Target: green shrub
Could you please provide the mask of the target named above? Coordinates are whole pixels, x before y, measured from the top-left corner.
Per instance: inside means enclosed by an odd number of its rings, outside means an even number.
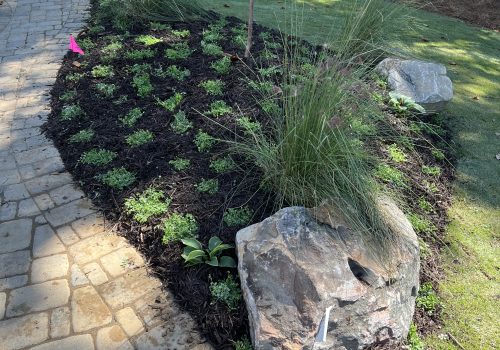
[[[93,130],[89,128],[90,129],[85,129],[81,130],[77,133],[70,136],[69,141],[71,143],[86,143],[91,141],[95,134]]]
[[[239,340],[234,342],[233,345],[235,350],[253,350],[253,348],[250,340],[245,336]]]
[[[395,144],[391,144],[393,145],[388,146],[387,150],[388,150],[389,155],[392,160],[397,163],[406,162],[407,160],[406,154]]]
[[[77,95],[77,94],[76,90],[67,90],[69,91],[65,91],[59,98],[60,101],[63,102],[69,102],[75,99]]]
[[[154,136],[152,132],[148,130],[145,130],[141,129],[126,137],[126,142],[129,146],[134,147],[140,146],[147,143],[151,142],[154,138]]]
[[[244,116],[242,117],[241,117],[236,120],[239,126],[243,129],[246,134],[253,134],[257,133],[261,131],[261,125],[259,122],[250,120],[251,119],[245,116]]]
[[[151,35],[139,35],[135,40],[136,42],[141,43],[146,46],[152,46],[158,43],[162,43],[162,39],[157,38]]]
[[[68,82],[78,82],[82,77],[83,79],[84,75],[83,73],[68,73],[70,74],[66,75],[65,80]]]
[[[134,183],[136,178],[134,174],[126,170],[126,169],[122,167],[120,168],[115,168],[102,175],[98,177],[103,183],[115,189],[122,190],[127,187]]]
[[[198,231],[198,225],[193,215],[191,214],[183,214],[173,213],[163,224],[163,230],[164,234],[162,240],[163,243],[165,244],[182,239],[194,237]]]
[[[168,76],[178,81],[182,81],[189,77],[191,73],[188,69],[181,69],[176,66],[177,65],[172,65],[167,68],[166,72],[167,76]]]
[[[142,49],[138,50],[134,50],[128,51],[125,54],[125,58],[138,61],[154,57],[156,53],[154,50],[148,49]]]
[[[224,57],[220,59],[211,63],[210,66],[213,69],[219,74],[222,75],[226,75],[230,72],[231,68],[231,61],[229,57]]]
[[[270,116],[273,116],[279,114],[281,110],[280,106],[272,99],[267,99],[259,102],[260,106],[264,112]]]
[[[408,349],[413,350],[423,350],[425,349],[424,344],[420,338],[417,332],[417,328],[415,324],[413,322],[410,326],[410,327],[407,339],[408,344],[410,348]]]
[[[194,139],[194,142],[199,152],[208,152],[212,147],[214,145],[217,143],[217,140],[213,137],[207,133],[202,131],[200,129]]]
[[[192,124],[186,116],[185,112],[181,111],[178,111],[174,116],[174,120],[170,125],[173,131],[177,134],[182,134],[186,133],[189,129],[191,129],[193,125]]]
[[[219,183],[217,179],[210,179],[208,180],[202,179],[202,181],[196,185],[196,188],[198,192],[206,193],[212,195],[213,195],[218,192],[219,188]]]
[[[422,284],[418,293],[416,300],[416,304],[417,308],[420,308],[430,315],[432,315],[440,304],[439,298],[433,289],[432,284],[427,282],[427,283]]]
[[[271,77],[276,75],[282,72],[282,69],[278,66],[270,66],[272,67],[263,68],[259,68],[258,71],[261,76],[265,78]]]
[[[210,106],[210,110],[205,114],[210,115],[217,117],[224,116],[224,115],[232,113],[232,108],[226,104],[226,102],[222,100],[219,100],[212,102]]]
[[[217,57],[218,56],[222,56],[224,52],[223,51],[222,47],[216,44],[208,42],[201,41],[202,51],[204,54]]]
[[[104,47],[101,51],[103,55],[103,60],[108,61],[112,60],[118,57],[119,50],[120,51],[123,47],[122,43],[117,42],[113,42],[108,45]]]
[[[153,87],[150,81],[150,77],[148,73],[144,73],[136,75],[135,75],[133,79],[132,85],[136,88],[138,96],[143,97],[149,96],[152,92],[153,91]]]
[[[224,303],[230,310],[234,310],[238,309],[240,302],[242,298],[241,290],[238,284],[234,280],[231,275],[227,275],[229,276],[225,280],[217,282],[211,282],[210,286],[210,290],[213,302],[219,301]]]
[[[132,109],[123,117],[119,120],[125,125],[130,127],[134,126],[137,121],[143,116],[143,111],[139,108],[137,107]]]
[[[432,234],[436,232],[437,230],[436,226],[430,221],[416,214],[411,213],[407,216],[413,228],[417,234]]]
[[[114,72],[112,67],[108,65],[98,65],[94,67],[93,66],[92,73],[91,71],[93,77],[98,78],[106,78],[114,76]]]
[[[445,155],[444,154],[441,150],[437,149],[432,149],[431,152],[435,159],[441,161],[445,159]]]
[[[147,63],[137,64],[137,63],[135,64],[129,68],[129,71],[134,74],[148,74],[151,70],[151,64]]]
[[[208,249],[204,249],[201,243],[197,240],[193,238],[181,239],[182,243],[186,246],[183,251],[182,256],[186,264],[191,266],[204,263],[216,267],[221,267],[232,268],[236,267],[235,260],[228,256],[220,256],[224,250],[235,248],[229,244],[225,244],[217,237],[211,237],[208,244]]]
[[[122,104],[128,101],[128,96],[126,95],[121,95],[121,96],[113,101],[113,104],[118,105]]]
[[[181,158],[177,158],[172,160],[171,161],[170,159],[169,164],[173,166],[173,168],[177,171],[182,171],[186,170],[189,166],[190,164],[190,160],[188,159]]]
[[[223,220],[226,225],[230,227],[243,226],[249,224],[250,220],[252,219],[253,213],[247,206],[240,208],[230,208],[224,212],[223,216]]]
[[[386,164],[380,164],[377,168],[374,175],[385,182],[401,187],[406,187],[406,177],[401,171]]]
[[[79,105],[66,105],[68,106],[64,106],[61,112],[61,117],[60,115],[61,120],[65,121],[69,121],[80,117],[82,117],[86,114],[84,112]]]
[[[439,176],[441,173],[441,168],[438,166],[427,166],[423,165],[422,168],[422,172],[427,175],[432,176]]]
[[[434,212],[434,209],[431,203],[426,200],[425,198],[421,197],[420,197],[418,201],[418,203],[419,207],[427,213],[431,213]]]
[[[223,173],[228,172],[236,168],[236,165],[234,161],[229,157],[225,157],[223,158],[217,159],[210,161],[210,163],[209,167],[214,171],[219,174]]]
[[[273,89],[273,83],[269,81],[260,81],[248,80],[248,84],[250,88],[263,95],[268,95],[272,93]]]
[[[168,111],[173,112],[181,103],[183,99],[184,93],[180,93],[176,92],[175,94],[164,101],[162,101],[158,99],[156,101],[160,106],[164,108]]]
[[[90,51],[91,49],[95,48],[96,45],[92,41],[90,38],[85,38],[80,40],[79,41],[79,45],[84,52],[86,51]]]
[[[105,165],[113,161],[117,156],[115,152],[103,149],[93,149],[86,152],[81,156],[79,161],[84,164],[91,165],[100,166]]]
[[[181,39],[184,39],[190,36],[190,31],[186,29],[187,30],[173,30],[172,29],[171,34]]]
[[[127,213],[133,215],[133,219],[139,223],[144,224],[152,217],[164,214],[168,211],[171,202],[170,198],[164,199],[164,194],[163,192],[152,187],[150,187],[140,194],[139,195],[135,195],[125,200],[124,205]]]
[[[117,89],[117,87],[115,84],[98,83],[96,86],[97,91],[102,95],[109,98],[110,96],[111,98]]]
[[[215,30],[219,28],[213,28],[215,29],[208,30],[204,30],[202,35],[203,37],[203,41],[209,43],[207,42],[216,43],[223,38],[218,30]]]
[[[223,93],[224,82],[220,80],[207,80],[202,82],[198,85],[203,88],[204,88],[207,93],[214,96],[218,95],[222,95]]]
[[[104,26],[100,25],[94,25],[89,28],[89,34],[93,35],[101,33],[105,31],[107,29]]]
[[[180,42],[172,44],[172,47],[165,50],[165,56],[170,59],[174,60],[181,59],[185,59],[189,57],[192,53],[192,51],[189,47],[187,42]]]

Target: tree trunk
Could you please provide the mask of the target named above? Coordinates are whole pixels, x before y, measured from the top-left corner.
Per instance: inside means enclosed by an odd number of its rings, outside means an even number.
[[[253,36],[253,25],[254,5],[254,0],[250,0],[249,3],[249,9],[248,30],[248,34],[247,43],[245,51],[245,58],[249,58],[251,50],[252,46]]]

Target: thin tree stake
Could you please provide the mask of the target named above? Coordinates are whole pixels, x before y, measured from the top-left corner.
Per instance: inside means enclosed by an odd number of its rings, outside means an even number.
[[[254,0],[250,0],[249,5],[249,13],[248,28],[247,43],[244,57],[247,58],[250,56],[251,48],[252,48],[253,34],[253,25],[254,5]]]

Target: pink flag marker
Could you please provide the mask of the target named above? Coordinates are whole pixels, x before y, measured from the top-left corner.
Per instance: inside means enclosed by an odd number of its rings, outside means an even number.
[[[75,40],[71,34],[70,36],[70,41],[69,48],[72,52],[82,54],[80,55],[84,55],[84,53],[82,49],[80,48]]]

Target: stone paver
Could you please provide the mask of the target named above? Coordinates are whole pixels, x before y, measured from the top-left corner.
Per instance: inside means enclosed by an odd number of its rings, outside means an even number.
[[[54,82],[67,47],[68,35],[77,33],[83,27],[90,0],[8,0],[9,7],[0,6],[0,350],[33,349],[37,350],[154,349],[189,349],[204,343],[195,330],[192,320],[176,308],[170,295],[162,290],[158,280],[148,275],[143,258],[125,240],[114,232],[66,171],[58,151],[40,128],[47,121],[50,111],[50,87]],[[150,306],[160,299],[168,312],[164,313]],[[181,324],[176,327],[156,327],[164,323]],[[184,339],[190,339],[189,346]]]

